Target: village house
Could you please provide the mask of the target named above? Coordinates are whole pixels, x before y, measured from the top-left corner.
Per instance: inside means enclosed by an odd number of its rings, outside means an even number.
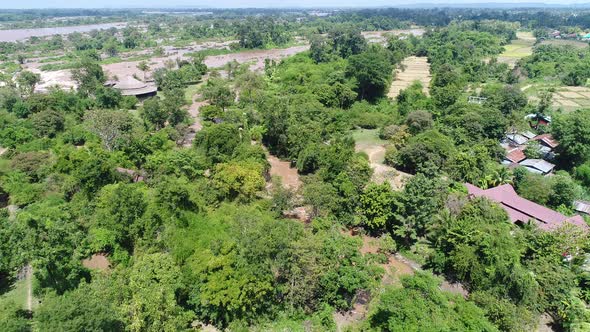
[[[570,224],[588,231],[589,227],[580,215],[569,217],[543,206],[523,198],[519,196],[510,184],[506,184],[485,190],[468,183],[465,183],[470,198],[479,197],[484,197],[499,204],[507,213],[511,221],[518,225],[522,225],[532,221],[542,230],[549,231],[557,229],[567,224]]]
[[[550,124],[551,122],[551,116],[548,116],[540,114],[529,114],[525,116],[525,119],[529,121],[529,126],[530,124],[531,128],[538,129],[539,126],[546,126]]]
[[[555,165],[546,161],[542,159],[526,159],[522,161],[518,164],[524,167],[529,171],[533,173],[544,175],[546,175],[551,174],[555,167]]]

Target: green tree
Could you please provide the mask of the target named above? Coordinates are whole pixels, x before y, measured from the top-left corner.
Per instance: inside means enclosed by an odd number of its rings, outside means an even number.
[[[439,290],[440,281],[425,273],[419,273],[414,276],[402,278],[402,288],[389,288],[380,296],[380,300],[376,310],[369,318],[369,325],[381,331],[436,331],[447,330],[476,331],[498,331],[486,318],[483,311],[473,304],[456,295],[445,292]]]
[[[349,57],[349,64],[347,68],[347,75],[354,78],[358,83],[358,91],[360,99],[374,99],[383,96],[389,86],[391,78],[393,67],[391,63],[386,50],[381,47],[376,46],[372,46],[368,51]]]
[[[232,200],[237,199],[244,202],[252,201],[255,197],[256,193],[264,188],[265,182],[262,173],[262,168],[260,164],[255,162],[243,162],[237,163],[231,162],[216,165],[213,175],[213,184],[222,197]]]
[[[27,332],[32,331],[30,324],[30,322],[27,317],[27,313],[14,302],[9,300],[3,299],[0,303],[0,330],[8,332]]]
[[[111,290],[109,289],[97,289],[98,285],[82,283],[77,289],[68,292],[61,296],[50,295],[45,298],[35,314],[35,320],[41,330],[46,331],[125,331],[122,317],[114,301],[108,294]]]
[[[125,143],[129,135],[132,128],[132,116],[127,111],[105,110],[91,110],[86,112],[84,122],[88,129],[90,131],[99,137],[107,151],[111,151],[115,150]]]
[[[40,74],[30,72],[25,70],[19,73],[16,79],[18,86],[22,96],[30,96],[34,91],[36,86],[41,80]]]
[[[552,124],[552,132],[555,138],[560,144],[557,148],[560,160],[565,164],[569,166],[576,166],[590,160],[590,113],[580,110],[556,116]]]
[[[359,215],[358,220],[359,223],[371,229],[378,230],[383,229],[391,220],[393,216],[393,205],[395,201],[395,196],[390,185],[388,182],[379,185],[375,184],[369,184],[360,197],[359,204],[356,211]]]
[[[146,61],[142,61],[137,65],[137,69],[138,69],[143,72],[143,79],[145,82],[146,76],[146,72],[150,70],[150,68],[147,62]]]
[[[433,99],[435,106],[440,109],[443,110],[454,104],[458,99],[463,91],[464,85],[464,81],[459,72],[452,66],[448,64],[443,65],[434,73],[430,88],[430,93]]]
[[[140,110],[140,115],[144,121],[154,126],[156,130],[158,130],[164,127],[168,116],[166,110],[161,104],[158,98],[150,98],[143,102],[143,106]]]
[[[394,202],[392,222],[388,225],[388,229],[392,231],[394,235],[403,241],[407,246],[420,237],[424,236],[431,225],[434,217],[442,207],[447,195],[441,180],[435,178],[431,179],[427,177],[423,174],[419,173],[410,180],[405,186],[401,194],[397,195]]]
[[[39,136],[44,137],[53,137],[60,132],[64,130],[65,124],[65,117],[61,112],[52,110],[46,110],[33,114],[30,118],[33,126],[37,132]]]
[[[220,79],[210,79],[207,83],[202,89],[202,94],[205,99],[209,100],[211,104],[216,105],[220,107],[225,111],[227,107],[232,105],[235,99],[235,94],[230,88],[226,82]]]
[[[194,314],[183,309],[178,303],[176,294],[181,290],[182,284],[178,277],[181,273],[179,267],[175,265],[171,256],[164,253],[143,254],[137,258],[130,270],[128,278],[129,292],[129,297],[123,305],[124,310],[128,312],[127,329],[131,331],[177,331],[187,329],[190,323],[194,318]]]
[[[106,77],[96,58],[91,55],[84,55],[75,69],[72,70],[72,77],[77,84],[78,92],[83,96],[93,95],[97,89],[106,81]]]
[[[432,114],[426,111],[414,111],[409,113],[406,120],[406,124],[411,134],[415,135],[426,130],[431,128],[433,124]]]

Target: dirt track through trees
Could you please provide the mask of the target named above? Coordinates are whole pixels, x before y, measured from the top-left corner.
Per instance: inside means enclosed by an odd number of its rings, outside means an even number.
[[[358,152],[364,152],[368,155],[370,166],[373,170],[372,182],[379,183],[389,182],[394,190],[399,190],[403,189],[404,184],[411,176],[411,175],[397,170],[390,166],[383,164],[383,162],[386,150],[384,146],[380,145],[373,145],[365,143],[357,143],[354,149]]]
[[[391,85],[387,97],[394,99],[399,95],[400,91],[410,86],[414,81],[420,81],[423,87],[423,91],[427,94],[431,78],[430,71],[430,65],[428,62],[426,57],[420,57],[412,56],[403,60],[401,66],[397,69],[395,78]]]

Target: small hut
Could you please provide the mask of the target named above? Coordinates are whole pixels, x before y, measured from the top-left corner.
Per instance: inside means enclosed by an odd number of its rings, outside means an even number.
[[[142,82],[130,76],[127,76],[113,85],[113,89],[114,88],[120,91],[123,96],[134,96],[138,98],[138,99],[142,99],[150,97],[155,96],[157,92],[157,88],[155,84]]]

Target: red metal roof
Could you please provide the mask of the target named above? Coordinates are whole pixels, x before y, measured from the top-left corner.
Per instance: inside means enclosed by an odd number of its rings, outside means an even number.
[[[540,229],[547,230],[553,230],[562,226],[566,223],[575,225],[584,229],[588,229],[589,227],[581,216],[568,217],[560,213],[525,199],[519,196],[510,184],[506,184],[496,187],[484,190],[467,183],[466,185],[469,195],[477,197],[485,197],[500,204],[503,209],[507,212],[512,222],[520,222],[525,223],[531,220],[535,221]]]
[[[513,148],[515,149],[508,150],[505,158],[510,161],[514,163],[518,163],[523,160],[527,158],[526,157],[522,148]]]

